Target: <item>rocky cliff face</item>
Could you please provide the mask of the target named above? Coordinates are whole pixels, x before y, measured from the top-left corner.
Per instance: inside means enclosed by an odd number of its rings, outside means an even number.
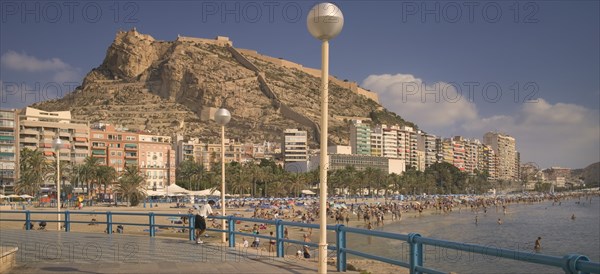
[[[148,35],[141,34],[134,30],[119,32],[109,48],[102,64],[87,74],[81,87],[61,99],[37,103],[34,107],[50,111],[70,109],[75,119],[118,124],[134,129],[146,130],[156,134],[170,135],[179,133],[208,140],[218,140],[218,126],[209,119],[211,111],[219,107],[227,107],[231,112],[233,117],[227,128],[227,136],[245,141],[280,141],[285,128],[302,128],[308,130],[312,137],[316,137],[318,125],[320,118],[319,89],[320,79],[298,70],[284,67],[248,56],[241,57],[252,64],[244,64],[233,56],[237,51],[221,41],[189,38],[172,41],[158,41]],[[350,117],[380,117],[374,114],[387,113],[379,104],[363,96],[334,84],[330,84],[330,142],[338,144],[348,144],[349,130],[348,125]],[[393,114],[391,122],[411,125]],[[265,87],[277,97],[266,93]]]

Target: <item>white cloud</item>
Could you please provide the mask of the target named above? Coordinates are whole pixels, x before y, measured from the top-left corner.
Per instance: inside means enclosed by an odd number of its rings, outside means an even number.
[[[80,72],[81,70],[70,65],[58,58],[52,58],[44,60],[35,57],[24,53],[19,53],[11,50],[3,54],[0,58],[0,64],[6,69],[19,72],[34,73],[49,73],[51,74],[49,78],[53,81],[60,82],[77,82],[81,80]]]
[[[481,117],[477,110],[476,105],[463,96],[458,100],[451,100],[458,95],[452,85],[447,83],[440,83],[425,85],[423,81],[411,75],[402,74],[369,75],[363,82],[363,86],[377,92],[383,105],[410,121],[417,123],[422,130],[438,135],[451,134],[469,137],[478,136],[480,140],[485,132],[496,130],[514,136],[517,141],[517,148],[521,153],[522,162],[534,161],[543,167],[558,166],[581,168],[600,160],[600,112],[595,109],[589,109],[579,105],[563,103],[552,104],[541,98],[535,102],[522,104],[518,110],[513,113],[502,113],[489,117]],[[434,97],[435,92],[440,99],[436,102]],[[414,87],[420,87],[415,92]]]
[[[408,74],[397,74],[395,75],[385,74],[383,75],[370,75],[363,82],[362,86],[366,87],[377,92],[380,100],[385,106],[408,120],[418,122],[419,127],[424,129],[445,128],[457,126],[466,121],[477,118],[477,110],[474,104],[469,102],[462,97],[451,84],[440,82],[428,85],[420,79]]]

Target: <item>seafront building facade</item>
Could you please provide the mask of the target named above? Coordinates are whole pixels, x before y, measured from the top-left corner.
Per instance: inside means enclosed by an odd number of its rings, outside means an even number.
[[[19,122],[17,109],[7,109],[5,110],[0,110],[0,185],[2,194],[12,194],[14,191],[15,182],[18,177],[19,167],[19,129],[18,122]]]
[[[0,180],[3,191],[11,191],[18,177],[19,151],[24,148],[39,149],[49,162],[55,162],[54,140],[59,137],[63,144],[60,150],[61,160],[74,165],[83,164],[87,156],[97,158],[101,164],[111,166],[120,174],[129,165],[136,165],[145,176],[147,189],[159,189],[175,183],[175,170],[182,161],[190,159],[202,164],[207,170],[220,161],[221,143],[206,143],[197,138],[186,139],[182,136],[161,136],[132,131],[122,127],[99,123],[91,125],[86,121],[73,120],[69,111],[49,112],[32,108],[20,110],[0,110]],[[369,167],[382,169],[389,173],[403,173],[407,167],[423,171],[434,163],[447,162],[470,174],[476,171],[487,172],[489,179],[515,180],[519,178],[519,156],[514,138],[503,134],[489,132],[485,134],[483,143],[476,139],[467,139],[460,136],[442,138],[406,126],[374,125],[354,119],[350,128],[350,147],[339,146],[330,152],[330,170],[340,169],[351,163],[360,170]],[[289,129],[284,131],[282,143],[243,144],[231,139],[225,140],[225,163],[277,159],[278,153],[286,166],[298,162],[303,163],[303,168],[294,167],[293,170],[308,170],[316,161],[309,161],[309,150],[306,130]],[[55,184],[49,180],[46,184]]]
[[[483,144],[489,145],[496,154],[497,159],[496,164],[496,174],[498,179],[503,180],[518,180],[518,169],[520,164],[517,161],[516,140],[511,136],[496,132],[487,132],[484,136]]]
[[[191,138],[187,140],[184,140],[183,136],[179,135],[175,144],[176,155],[175,162],[177,167],[182,161],[191,160],[202,165],[204,169],[209,170],[213,167],[214,164],[221,161],[221,143],[209,143],[201,141],[199,138]],[[225,147],[225,163],[238,162],[244,162],[245,157],[244,146],[240,143],[232,139],[224,139]],[[259,150],[265,151],[264,148]]]
[[[491,137],[483,137],[490,140],[482,142],[477,139],[468,139],[461,136],[455,136],[451,138],[441,138],[407,126],[371,125],[361,120],[353,120],[350,126],[350,138],[349,142],[352,149],[352,154],[378,156],[395,159],[399,159],[405,162],[407,167],[414,168],[421,171],[434,164],[444,162],[454,165],[461,171],[473,175],[477,172],[486,172],[490,180],[502,179],[507,180],[518,180],[518,173],[519,155],[515,148],[515,140],[511,137],[503,137],[497,138],[495,143],[491,141]],[[364,149],[370,144],[370,150]]]
[[[307,131],[303,130],[295,129],[286,129],[284,131],[283,146],[282,144],[283,151],[284,165],[289,163],[296,162],[302,162],[308,160],[308,136]]]
[[[90,151],[90,126],[88,122],[79,120],[72,119],[69,111],[65,111],[49,112],[33,108],[27,107],[22,115],[19,115],[19,149],[27,148],[33,150],[39,149],[46,158],[48,162],[56,163],[56,152],[53,146],[55,138],[60,138],[62,144],[59,149],[60,157],[60,161],[72,166],[83,164]],[[44,181],[42,185],[55,184],[55,180]],[[62,177],[63,182],[68,182],[68,178]],[[53,179],[57,177],[52,176]]]

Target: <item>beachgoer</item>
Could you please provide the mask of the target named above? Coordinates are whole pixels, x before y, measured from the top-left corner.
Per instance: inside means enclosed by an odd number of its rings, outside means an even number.
[[[257,250],[260,244],[260,239],[259,237],[255,237],[252,245],[254,247],[255,247]],[[254,233],[256,235],[260,234],[259,233],[257,229]]]
[[[538,237],[535,242],[534,249],[537,251],[541,249],[541,239],[543,238],[539,237]]]
[[[274,251],[275,249],[275,243],[276,243],[275,239],[270,239],[269,244],[269,253]],[[271,231],[270,234],[271,237],[273,237],[273,231]]]
[[[500,226],[502,224],[502,220],[499,218],[497,222]]]
[[[201,207],[200,208],[195,217],[195,235],[196,243],[201,245],[204,241],[200,240],[200,236],[205,233],[206,229],[206,218],[213,215],[212,206],[216,203],[212,200],[208,200],[208,204],[206,204]]]
[[[303,252],[304,258],[308,259],[312,256],[310,256],[310,251],[308,245],[304,245],[303,248]]]
[[[248,248],[249,244],[248,241],[244,236],[243,241],[242,247],[244,248]]]
[[[571,219],[574,220],[576,219],[575,214],[572,214]]]

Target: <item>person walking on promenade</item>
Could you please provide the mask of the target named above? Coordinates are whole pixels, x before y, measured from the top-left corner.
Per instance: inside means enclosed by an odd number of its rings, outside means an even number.
[[[205,233],[206,229],[206,218],[213,215],[212,206],[216,203],[212,200],[209,200],[208,203],[203,205],[196,214],[195,217],[195,221],[194,225],[195,231],[195,239],[197,244],[201,244],[204,242],[199,238]]]

